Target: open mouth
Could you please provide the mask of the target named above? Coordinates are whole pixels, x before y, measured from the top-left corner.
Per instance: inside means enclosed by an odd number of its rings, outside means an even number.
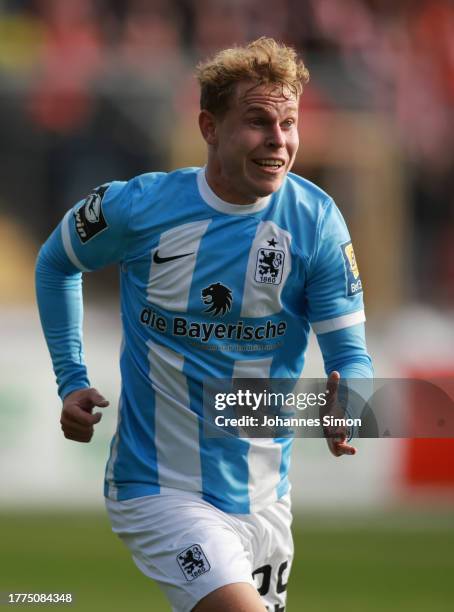
[[[279,159],[268,158],[264,158],[262,159],[256,159],[252,160],[255,164],[265,169],[274,170],[278,170],[284,166],[284,161]]]

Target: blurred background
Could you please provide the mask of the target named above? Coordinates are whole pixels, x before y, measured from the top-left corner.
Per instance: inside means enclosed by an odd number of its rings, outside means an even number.
[[[312,74],[302,98],[301,145],[294,171],[317,183],[334,197],[348,222],[362,274],[368,320],[368,343],[378,377],[454,377],[454,2],[443,0],[228,0],[0,0],[0,548],[0,590],[75,591],[77,608],[87,610],[166,610],[162,596],[135,570],[126,552],[110,533],[102,508],[102,479],[108,444],[114,430],[119,380],[117,360],[120,337],[116,269],[85,276],[86,314],[86,354],[92,381],[112,402],[90,446],[68,443],[59,432],[60,406],[34,303],[33,268],[37,250],[66,210],[99,184],[149,171],[204,164],[205,149],[197,128],[198,88],[192,72],[195,64],[218,49],[266,35],[296,46]],[[333,459],[322,440],[297,440],[292,467],[297,551],[288,610],[325,610],[332,604],[339,610],[451,610],[454,532],[454,440],[368,440],[360,439],[356,458]],[[305,375],[323,376],[323,366],[313,337]]]

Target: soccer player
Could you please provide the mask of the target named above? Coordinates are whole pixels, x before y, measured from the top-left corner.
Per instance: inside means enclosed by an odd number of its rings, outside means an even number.
[[[37,293],[41,318],[63,402],[61,425],[66,438],[88,443],[102,414],[92,410],[109,404],[90,384],[83,358],[81,273],[115,262],[120,264],[123,338],[120,361],[122,381],[117,430],[112,441],[105,476],[105,498],[113,529],[124,540],[141,572],[159,582],[176,611],[283,611],[293,552],[288,473],[292,439],[248,439],[230,436],[216,438],[204,436],[203,383],[206,378],[297,378],[302,371],[310,327],[317,335],[328,376],[328,387],[334,393],[341,377],[372,377],[371,362],[366,349],[361,285],[348,231],[339,211],[330,196],[308,181],[290,172],[298,149],[298,106],[309,73],[293,49],[263,37],[246,46],[224,50],[196,69],[201,88],[200,130],[208,148],[205,168],[183,168],[170,173],[148,172],[127,182],[115,181],[100,186],[68,212],[40,251],[37,266]],[[338,437],[327,440],[333,455],[355,454],[343,430]]]

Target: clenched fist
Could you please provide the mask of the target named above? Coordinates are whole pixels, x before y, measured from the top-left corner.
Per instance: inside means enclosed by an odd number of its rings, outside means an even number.
[[[110,404],[95,388],[85,388],[74,391],[64,398],[60,422],[65,437],[72,440],[86,443],[90,441],[94,432],[94,425],[98,423],[102,417],[101,412],[92,413],[94,406],[105,408]]]

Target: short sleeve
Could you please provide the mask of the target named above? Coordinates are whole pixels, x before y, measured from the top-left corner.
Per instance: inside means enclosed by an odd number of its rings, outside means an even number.
[[[121,261],[124,257],[128,244],[128,229],[132,203],[136,194],[135,179],[128,182],[117,181],[102,185],[91,191],[89,195],[66,213],[60,225],[61,239],[64,250],[71,263],[81,271],[88,271],[100,268],[111,263]]]
[[[352,326],[365,321],[362,287],[359,271],[349,233],[345,222],[335,203],[329,198],[322,213],[317,229],[317,236],[315,249],[309,263],[309,269],[306,286],[306,306],[309,320],[313,329],[316,334],[323,334]]]

